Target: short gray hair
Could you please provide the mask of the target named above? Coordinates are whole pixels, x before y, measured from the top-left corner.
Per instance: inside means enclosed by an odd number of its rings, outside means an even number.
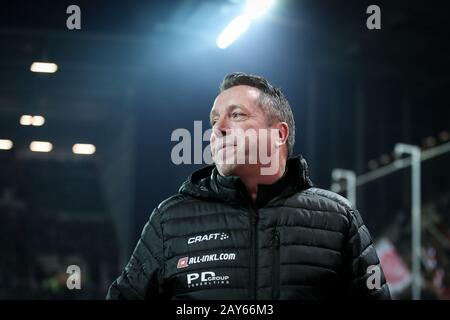
[[[273,86],[264,78],[259,76],[246,74],[241,72],[235,72],[225,76],[219,88],[221,92],[235,86],[242,85],[247,85],[259,89],[261,93],[258,99],[258,102],[260,106],[267,115],[267,119],[270,124],[276,120],[287,123],[289,129],[289,133],[287,141],[288,152],[288,156],[292,156],[294,144],[295,144],[295,124],[292,110],[288,101],[279,88]]]

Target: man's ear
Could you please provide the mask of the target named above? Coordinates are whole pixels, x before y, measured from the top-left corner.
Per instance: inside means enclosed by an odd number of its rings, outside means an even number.
[[[289,128],[287,123],[285,122],[280,122],[276,124],[276,128],[278,131],[278,140],[277,142],[279,146],[280,146],[287,143],[287,141],[289,134]]]

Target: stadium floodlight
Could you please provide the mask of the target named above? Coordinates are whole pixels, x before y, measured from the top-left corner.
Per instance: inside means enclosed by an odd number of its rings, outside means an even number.
[[[29,147],[31,151],[36,152],[49,152],[53,149],[53,145],[49,142],[41,141],[32,141]]]
[[[33,116],[29,115],[22,115],[20,118],[20,124],[24,126],[27,126],[32,125],[33,121]]]
[[[42,126],[45,122],[45,118],[42,116],[33,116],[33,118],[32,125],[35,126]]]
[[[232,21],[230,23],[223,31],[219,36],[216,43],[219,48],[224,49],[230,45],[243,33],[247,30],[250,24],[250,21],[248,17],[243,15],[237,17]]]
[[[45,118],[42,116],[37,115],[37,116],[26,115],[22,115],[20,118],[20,124],[24,126],[31,126],[29,125],[36,126],[40,126],[44,125],[45,121]]]
[[[10,150],[13,146],[13,142],[11,140],[7,139],[0,139],[0,150]]]
[[[34,72],[43,73],[54,73],[58,70],[58,66],[54,63],[40,62],[33,62],[31,66],[30,67],[30,71]]]
[[[260,17],[268,11],[272,6],[275,0],[247,0],[245,7],[244,13],[232,20],[222,32],[217,39],[216,43],[219,48],[224,49],[231,45],[235,40],[249,28],[252,19],[255,19]]]
[[[254,19],[258,18],[264,14],[269,11],[269,10],[272,6],[274,2],[274,0],[248,0],[246,4],[245,11],[245,15],[252,19]]]
[[[79,154],[90,155],[95,153],[96,149],[96,147],[92,144],[80,144],[78,143],[73,145],[72,150],[74,154]]]

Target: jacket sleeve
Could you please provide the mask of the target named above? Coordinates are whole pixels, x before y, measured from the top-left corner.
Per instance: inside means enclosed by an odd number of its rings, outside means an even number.
[[[378,256],[374,247],[372,239],[369,232],[362,219],[358,211],[354,210],[349,210],[350,223],[350,227],[346,244],[345,262],[345,266],[347,274],[346,281],[347,293],[350,298],[373,300],[391,300],[390,293]]]
[[[140,300],[152,298],[158,298],[160,295],[160,281],[162,273],[163,264],[163,244],[161,227],[160,222],[160,214],[157,207],[151,215],[148,221],[144,227],[139,240],[130,259],[122,273],[111,285],[108,291],[106,299],[111,300]]]

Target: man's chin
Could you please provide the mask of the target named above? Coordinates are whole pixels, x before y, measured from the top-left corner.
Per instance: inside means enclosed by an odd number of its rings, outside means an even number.
[[[239,165],[237,164],[215,164],[218,171],[220,175],[225,176],[230,176],[237,175],[235,174],[239,171],[237,167],[239,167]]]
[[[225,176],[240,176],[247,175],[250,173],[255,173],[255,169],[260,168],[256,165],[242,164],[215,164],[218,171],[220,175]]]

